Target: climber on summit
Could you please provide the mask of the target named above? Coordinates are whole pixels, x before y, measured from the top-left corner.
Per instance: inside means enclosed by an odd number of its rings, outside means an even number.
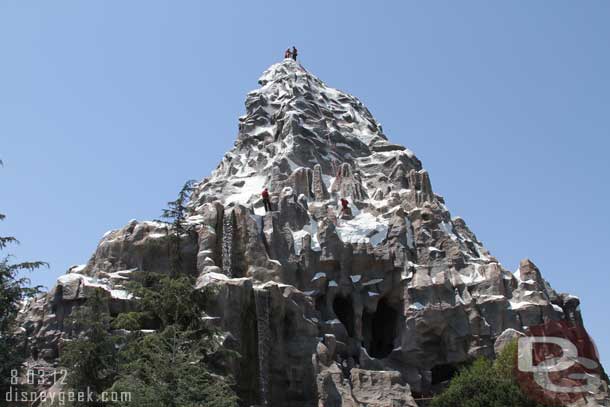
[[[286,59],[292,58],[292,54],[290,50],[290,48],[286,49],[284,57]]]
[[[292,58],[292,59],[296,61],[297,59],[298,52],[296,48],[296,47],[293,46],[292,49],[292,54],[291,52]]]
[[[261,194],[263,200],[265,211],[266,212],[271,211],[271,206],[268,189],[266,188],[265,187]]]

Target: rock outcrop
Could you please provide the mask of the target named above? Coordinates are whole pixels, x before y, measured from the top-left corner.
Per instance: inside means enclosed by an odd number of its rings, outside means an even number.
[[[270,67],[259,80],[260,88],[247,94],[245,115],[240,118],[236,146],[226,154],[212,175],[197,184],[191,198],[187,221],[197,232],[182,236],[183,273],[196,275],[198,288],[215,286],[217,294],[206,307],[226,335],[225,345],[239,353],[242,357],[228,362],[235,375],[238,392],[245,406],[415,406],[414,397],[427,393],[451,377],[457,367],[479,355],[494,357],[494,350],[529,326],[552,320],[568,320],[582,325],[577,297],[555,293],[532,262],[524,259],[515,275],[504,268],[488,251],[461,218],[451,217],[442,197],[434,193],[430,178],[415,155],[404,147],[390,143],[368,109],[357,98],[329,87],[294,61],[286,60]],[[54,362],[60,353],[64,318],[87,297],[88,289],[105,290],[114,316],[129,309],[130,297],[122,285],[148,271],[165,272],[169,266],[166,244],[167,224],[131,221],[125,228],[105,234],[88,264],[70,269],[50,292],[28,303],[20,316],[33,360]],[[266,212],[259,194],[264,187],[270,188],[272,211]],[[341,214],[340,198],[350,201],[349,215]]]

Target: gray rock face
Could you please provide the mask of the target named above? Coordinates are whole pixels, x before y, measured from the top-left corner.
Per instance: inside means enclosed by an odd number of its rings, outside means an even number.
[[[504,269],[469,229],[463,219],[452,217],[442,198],[433,192],[429,176],[413,153],[406,148],[389,143],[380,126],[357,98],[327,86],[292,59],[270,66],[260,79],[260,88],[247,94],[245,115],[239,119],[239,132],[234,148],[226,154],[214,172],[198,184],[192,196],[187,221],[197,232],[182,238],[184,273],[198,276],[197,287],[215,286],[217,294],[206,307],[225,333],[225,345],[241,354],[243,358],[224,361],[235,374],[238,391],[245,406],[260,405],[283,407],[328,406],[416,406],[413,396],[427,393],[448,379],[459,365],[479,355],[494,356],[504,343],[528,326],[562,318],[582,325],[578,298],[553,291],[533,262],[523,261],[516,275]],[[133,222],[104,236],[88,264],[69,270],[51,292],[28,303],[20,316],[34,359],[56,360],[64,329],[61,321],[95,288],[106,291],[113,314],[127,311],[131,298],[121,287],[127,279],[137,279],[144,271],[168,271],[167,226],[157,222]],[[266,213],[260,194],[265,186],[271,193],[272,210]],[[340,216],[342,196],[350,201],[350,216]]]
[[[514,329],[508,328],[499,336],[497,338],[494,344],[494,350],[497,355],[510,343],[522,336],[524,336],[522,333]]]

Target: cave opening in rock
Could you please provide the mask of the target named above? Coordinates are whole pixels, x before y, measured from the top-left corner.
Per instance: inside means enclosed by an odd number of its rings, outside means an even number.
[[[431,384],[434,385],[451,380],[458,370],[458,367],[450,364],[445,364],[441,365],[434,366],[431,370]]]
[[[62,285],[58,285],[55,291],[54,298],[52,302],[52,305],[51,310],[52,314],[57,314],[57,304],[58,304],[62,301],[63,297],[63,287]]]
[[[379,301],[375,313],[365,313],[363,317],[363,321],[365,344],[369,355],[376,358],[383,358],[389,355],[394,348],[394,342],[397,331],[397,323],[399,314],[397,310],[389,304],[385,298]]]
[[[337,296],[334,300],[333,305],[333,309],[337,317],[341,322],[347,330],[348,336],[353,337],[355,332],[354,325],[354,310],[352,301],[350,297]]]

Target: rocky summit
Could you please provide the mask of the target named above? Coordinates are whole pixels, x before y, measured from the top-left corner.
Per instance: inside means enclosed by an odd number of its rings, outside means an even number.
[[[180,245],[183,273],[197,276],[197,288],[213,287],[215,294],[206,305],[208,319],[221,330],[225,347],[240,353],[240,357],[227,362],[243,405],[289,407],[322,406],[417,406],[415,399],[434,393],[465,363],[480,355],[493,357],[506,342],[527,327],[559,319],[582,325],[578,297],[554,291],[533,262],[524,259],[516,273],[506,270],[459,217],[452,217],[442,197],[433,191],[430,178],[419,159],[407,148],[390,142],[368,109],[355,97],[326,85],[294,60],[287,59],[268,68],[258,80],[260,87],[247,95],[236,142],[210,176],[195,184],[184,221],[197,233],[184,235]],[[125,288],[127,282],[147,272],[169,272],[167,223],[132,220],[123,229],[106,232],[87,265],[71,267],[50,292],[29,301],[19,316],[33,364],[52,366],[60,356],[65,319],[95,290],[106,291],[112,316],[131,310],[132,296]],[[268,187],[271,210],[267,211],[260,193]],[[340,199],[349,201],[343,210]]]

